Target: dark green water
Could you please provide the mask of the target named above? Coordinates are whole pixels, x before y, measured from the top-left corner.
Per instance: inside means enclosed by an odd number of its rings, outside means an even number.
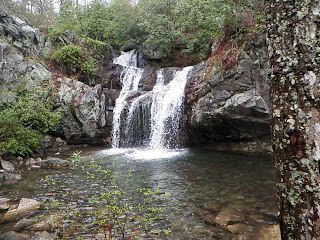
[[[262,228],[276,223],[277,204],[276,199],[276,185],[273,160],[266,156],[252,156],[214,152],[198,149],[187,149],[168,152],[164,151],[149,151],[141,149],[105,150],[93,148],[83,149],[82,157],[79,163],[80,166],[86,166],[92,158],[103,168],[113,169],[120,176],[127,174],[128,169],[132,169],[132,175],[130,184],[136,188],[143,187],[154,188],[160,184],[161,191],[167,194],[166,199],[161,201],[158,205],[165,211],[161,214],[165,219],[155,223],[156,227],[163,228],[171,228],[172,234],[168,237],[161,237],[171,239],[254,239],[257,233]],[[89,180],[84,172],[80,170],[27,170],[22,180],[13,185],[4,185],[0,190],[1,196],[18,199],[24,196],[41,200],[52,198],[49,193],[53,191],[61,202],[63,197],[68,198],[63,192],[69,191],[79,193],[74,201],[76,206],[89,209],[93,208],[87,200],[90,195],[96,191],[102,184],[103,179]],[[213,218],[222,211],[228,209],[232,209],[241,213],[245,217],[237,222],[232,222],[227,225],[242,223],[246,228],[242,231],[233,233],[213,222],[204,221],[204,215],[209,214]],[[203,209],[206,205],[218,205],[218,212],[209,212]],[[56,181],[54,187],[43,180],[46,176]],[[89,239],[89,235],[80,232],[75,234]],[[10,230],[11,225],[3,225],[2,231]],[[91,219],[83,219],[83,224],[90,224]],[[42,209],[43,212],[53,212],[54,210]]]

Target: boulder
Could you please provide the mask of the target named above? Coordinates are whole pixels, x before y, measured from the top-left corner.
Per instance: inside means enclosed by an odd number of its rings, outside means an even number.
[[[69,144],[97,144],[95,145],[103,144],[105,140],[110,134],[112,122],[108,116],[107,104],[108,100],[104,91],[101,85],[91,87],[81,82],[66,78],[58,79],[60,83],[60,88],[58,94],[58,96],[64,110],[65,114],[62,121],[62,126],[66,139]]]
[[[0,163],[2,168],[3,169],[9,172],[13,172],[15,169],[14,165],[10,162],[8,161],[6,161],[2,159],[0,159]]]
[[[150,44],[146,46],[142,49],[143,54],[149,59],[152,60],[161,60],[163,57],[163,52],[160,50],[158,45],[156,44]]]
[[[261,227],[256,233],[253,238],[253,239],[260,240],[281,240],[281,236],[280,227],[279,225],[268,225]]]
[[[234,209],[230,209],[226,208],[228,209],[224,209],[215,217],[214,222],[222,226],[226,226],[231,222],[241,222],[245,221],[245,214],[242,212],[238,211]]]
[[[43,169],[60,169],[67,168],[70,164],[70,162],[69,161],[58,158],[49,158],[47,159],[42,161],[38,163],[37,164]]]
[[[37,209],[41,206],[41,202],[38,201],[33,199],[22,198],[19,203],[18,207],[14,209],[10,209],[10,210],[6,212],[0,220],[0,222],[5,222],[13,219],[20,215],[21,215],[27,212],[33,211]]]
[[[45,231],[41,231],[43,232],[39,232],[33,235],[32,237],[26,239],[29,240],[52,240],[56,239],[54,235],[49,233]]]
[[[11,232],[7,232],[0,235],[0,240],[25,240],[26,238],[13,231],[9,231]]]
[[[3,197],[0,197],[0,211],[6,210],[9,209],[10,206],[9,201],[11,200]]]

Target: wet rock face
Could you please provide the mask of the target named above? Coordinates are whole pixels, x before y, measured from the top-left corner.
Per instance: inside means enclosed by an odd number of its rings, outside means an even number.
[[[81,82],[66,78],[58,79],[60,86],[58,93],[58,100],[61,104],[65,114],[62,121],[62,128],[65,136],[69,144],[81,144],[85,143],[98,145],[108,141],[107,138],[110,137],[110,133],[112,125],[112,112],[118,93],[109,89],[105,89],[100,85],[96,85],[95,87],[91,87]]]
[[[215,65],[214,61],[208,61],[194,70],[192,75],[188,82],[186,89],[186,106],[189,142],[191,145],[196,144],[210,144],[216,142],[249,141],[264,138],[268,139],[270,134],[269,129],[269,108],[267,74],[267,51],[265,41],[261,36],[255,36],[247,46],[244,52],[240,55],[238,63],[233,69],[228,70],[224,70],[222,66]]]

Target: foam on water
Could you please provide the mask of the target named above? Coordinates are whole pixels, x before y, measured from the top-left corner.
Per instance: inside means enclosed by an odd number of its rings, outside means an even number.
[[[100,153],[103,155],[110,156],[118,155],[122,155],[123,158],[130,160],[138,160],[142,161],[159,160],[174,159],[185,156],[189,155],[190,153],[188,149],[162,149],[140,148],[112,148],[110,149],[104,150]]]

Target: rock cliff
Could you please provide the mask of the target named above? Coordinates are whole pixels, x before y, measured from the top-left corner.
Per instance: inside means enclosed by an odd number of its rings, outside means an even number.
[[[230,68],[226,68],[223,63],[215,61],[214,56],[204,63],[198,66],[189,80],[186,90],[186,116],[188,135],[188,141],[190,145],[210,145],[211,147],[232,150],[257,151],[265,150],[270,145],[269,119],[269,102],[267,76],[268,62],[266,44],[265,39],[260,35],[255,35],[247,45],[243,51],[239,52],[238,58],[235,65]],[[244,142],[252,144],[243,144]],[[270,147],[267,151],[271,151]]]

